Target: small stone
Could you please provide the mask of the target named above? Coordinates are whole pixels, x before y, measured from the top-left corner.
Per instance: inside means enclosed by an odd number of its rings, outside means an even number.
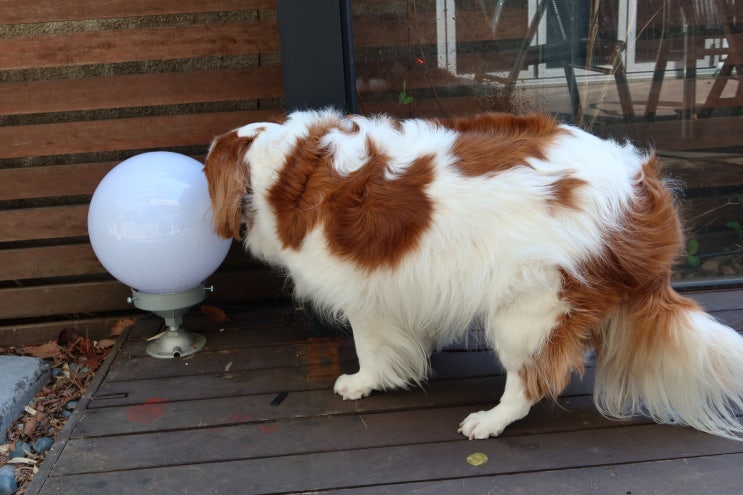
[[[700,267],[701,272],[707,275],[718,275],[720,268],[720,263],[719,259],[711,258],[702,263]]]
[[[59,416],[63,418],[67,418],[71,417],[72,413],[73,412],[67,409],[64,409],[60,411]]]
[[[32,444],[33,450],[38,453],[43,453],[49,450],[53,444],[54,440],[50,437],[40,437]]]
[[[10,495],[16,491],[18,487],[15,475],[14,469],[8,465],[0,467],[0,495]]]
[[[65,409],[72,410],[76,409],[78,402],[77,400],[73,400],[68,402],[65,404]]]
[[[721,269],[721,274],[725,276],[729,276],[736,275],[740,272],[738,270],[732,263],[728,263],[724,265],[723,265]]]
[[[79,373],[82,374],[88,373],[90,371],[87,365],[86,365],[81,368],[80,367]]]
[[[58,367],[54,367],[51,371],[52,376],[57,377],[57,376],[61,376],[63,375],[63,371],[62,368]]]
[[[26,457],[28,452],[32,452],[32,448],[28,443],[24,442],[15,442],[15,449],[10,452],[10,458],[21,457]]]
[[[69,366],[70,372],[75,372],[78,370],[79,366],[77,363],[70,363]]]

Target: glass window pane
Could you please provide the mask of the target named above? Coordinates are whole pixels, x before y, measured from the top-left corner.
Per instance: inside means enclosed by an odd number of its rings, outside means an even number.
[[[743,278],[743,84],[743,3],[739,0],[583,0],[353,0],[357,86],[360,112],[368,114],[382,112],[402,117],[450,116],[489,111],[522,112],[548,112],[601,136],[631,140],[638,146],[656,150],[668,175],[684,184],[679,193],[680,207],[688,229],[688,253],[679,262],[674,276],[680,280]]]

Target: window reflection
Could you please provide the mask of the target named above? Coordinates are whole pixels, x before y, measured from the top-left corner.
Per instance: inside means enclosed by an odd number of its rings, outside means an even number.
[[[675,276],[680,280],[743,278],[743,139],[741,108],[743,104],[743,2],[736,0],[377,0],[353,1],[356,72],[361,113],[386,112],[402,117],[450,116],[487,111],[525,112],[546,111],[604,137],[629,138],[641,147],[653,147],[661,157],[669,176],[682,180],[681,205],[688,227],[688,255],[679,262]]]

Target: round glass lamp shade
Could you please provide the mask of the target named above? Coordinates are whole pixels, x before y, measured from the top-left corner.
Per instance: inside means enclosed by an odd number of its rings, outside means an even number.
[[[116,279],[142,293],[165,294],[190,290],[199,285],[217,269],[224,259],[232,241],[220,239],[213,231],[209,196],[202,163],[187,156],[170,152],[149,152],[134,156],[120,163],[103,178],[92,196],[88,217],[88,230],[93,249],[100,262]]]

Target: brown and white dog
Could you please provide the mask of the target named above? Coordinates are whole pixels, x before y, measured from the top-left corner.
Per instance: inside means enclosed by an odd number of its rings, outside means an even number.
[[[468,415],[458,430],[471,439],[496,436],[543,397],[557,397],[574,373],[582,373],[587,349],[596,349],[595,402],[603,414],[621,418],[640,413],[662,423],[680,423],[733,439],[743,435],[736,413],[743,405],[743,339],[732,329],[720,324],[670,287],[671,265],[683,245],[682,232],[671,194],[663,185],[655,157],[629,146],[603,140],[542,115],[487,114],[454,120],[398,120],[383,116],[367,118],[326,110],[291,113],[282,123],[253,123],[215,139],[205,167],[214,213],[215,229],[220,236],[241,239],[253,254],[285,270],[294,282],[297,296],[351,323],[359,362],[359,372],[338,377],[334,390],[345,399],[360,399],[373,391],[402,387],[426,379],[431,351],[462,337],[473,323],[481,325],[507,372],[506,387],[497,407]]]

